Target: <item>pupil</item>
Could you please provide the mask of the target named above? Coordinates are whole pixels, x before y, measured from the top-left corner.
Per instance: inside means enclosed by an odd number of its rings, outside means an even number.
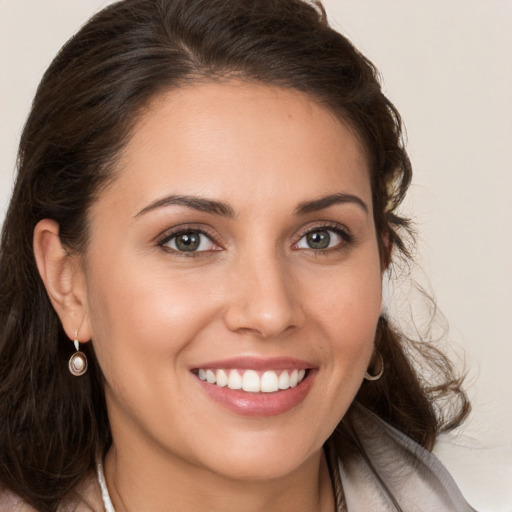
[[[197,250],[200,244],[200,238],[198,234],[192,233],[188,233],[177,236],[176,243],[177,248],[181,251],[185,251],[189,252]]]
[[[330,243],[330,234],[326,231],[318,231],[307,234],[307,242],[310,248],[317,249],[324,249],[328,247]]]

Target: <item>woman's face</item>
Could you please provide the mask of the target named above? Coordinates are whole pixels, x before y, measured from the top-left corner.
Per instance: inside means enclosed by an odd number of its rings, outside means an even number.
[[[90,244],[85,258],[86,322],[103,374],[114,443],[119,453],[189,464],[224,476],[248,479],[272,478],[290,473],[319,453],[323,444],[343,416],[359,388],[372,353],[375,330],[381,307],[381,266],[373,219],[369,173],[364,153],[354,133],[327,110],[300,92],[238,82],[191,85],[157,98],[139,121],[116,169],[117,179],[103,192],[90,211]]]

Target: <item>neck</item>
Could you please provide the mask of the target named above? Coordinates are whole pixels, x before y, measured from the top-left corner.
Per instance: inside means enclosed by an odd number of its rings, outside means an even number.
[[[268,512],[268,510],[300,510],[306,512],[334,512],[334,499],[327,465],[323,451],[313,455],[291,474],[267,480],[240,480],[213,473],[180,459],[134,456],[136,450],[128,450],[124,452],[113,445],[105,459],[105,473],[107,484],[112,501],[117,512],[130,512],[144,510],[159,512],[179,511],[188,512],[203,510],[214,512],[237,512],[241,510],[248,512]]]

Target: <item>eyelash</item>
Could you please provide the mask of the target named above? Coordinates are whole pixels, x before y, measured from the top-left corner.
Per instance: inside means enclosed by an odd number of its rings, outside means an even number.
[[[334,251],[346,250],[354,241],[354,237],[348,230],[348,229],[338,224],[332,223],[324,223],[313,226],[309,226],[300,232],[297,242],[293,243],[294,248],[303,238],[309,234],[321,231],[333,232],[340,237],[343,241],[342,243],[335,246],[322,249],[307,248],[301,250],[306,250],[319,255],[326,255]],[[295,249],[300,251],[300,248]]]
[[[158,240],[157,245],[166,251],[175,254],[186,257],[198,257],[203,256],[208,253],[215,252],[222,250],[222,246],[217,240],[216,236],[206,230],[202,227],[190,225],[192,226],[180,226],[164,233]],[[350,244],[354,241],[353,235],[345,228],[337,224],[329,223],[324,223],[303,229],[299,235],[297,240],[292,247],[295,250],[304,250],[318,254],[326,254],[335,251],[346,250]],[[215,245],[220,248],[216,250],[198,251],[189,251],[191,252],[176,250],[165,245],[182,234],[198,234],[206,237]],[[297,246],[302,239],[309,234],[320,231],[327,231],[333,232],[343,240],[340,247],[338,243],[338,245],[321,249],[307,248],[298,248]]]
[[[204,253],[216,252],[222,249],[222,245],[217,240],[215,236],[202,227],[190,225],[174,228],[164,233],[159,239],[157,245],[166,251],[180,256],[189,257],[198,257],[206,254]],[[181,251],[165,246],[170,242],[181,235],[185,235],[186,234],[198,234],[206,237],[215,245],[219,247],[219,250],[207,251]]]

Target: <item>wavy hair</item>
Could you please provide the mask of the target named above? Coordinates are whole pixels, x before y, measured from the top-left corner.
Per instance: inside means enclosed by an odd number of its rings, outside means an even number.
[[[0,259],[0,483],[40,511],[55,511],[64,498],[94,466],[97,454],[104,454],[112,443],[100,372],[91,343],[83,346],[89,360],[89,373],[77,379],[69,374],[66,364],[73,350],[46,293],[35,264],[32,246],[33,229],[40,219],[53,219],[59,224],[61,241],[71,253],[87,252],[89,208],[109,182],[115,179],[115,161],[148,103],[159,94],[198,81],[239,79],[301,91],[328,107],[355,130],[364,144],[370,164],[374,218],[384,267],[392,263],[391,259],[408,258],[409,221],[397,212],[411,181],[411,166],[402,141],[402,127],[399,113],[382,92],[376,68],[343,36],[330,27],[321,3],[303,0],[124,0],[111,5],[93,17],[61,50],[42,78],[21,138],[17,162],[18,174],[2,232]],[[470,407],[449,361],[428,340],[410,341],[383,315],[377,326],[376,345],[385,362],[385,374],[379,382],[363,383],[356,398],[374,412],[430,450],[440,430],[458,425]],[[411,359],[410,348],[415,347],[431,371],[419,374]],[[436,404],[451,397],[459,400],[446,416]],[[339,435],[326,443],[337,454],[342,449]],[[391,241],[391,256],[383,241]],[[424,376],[428,374],[436,375],[433,383]]]

